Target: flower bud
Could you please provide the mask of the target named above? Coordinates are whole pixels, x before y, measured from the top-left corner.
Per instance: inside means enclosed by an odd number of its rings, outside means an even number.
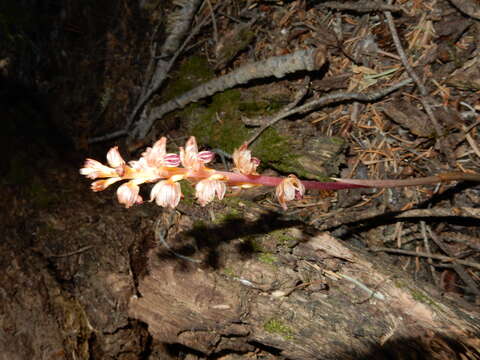
[[[163,156],[162,162],[164,166],[169,167],[177,167],[179,166],[181,161],[179,155],[174,153],[168,153]]]

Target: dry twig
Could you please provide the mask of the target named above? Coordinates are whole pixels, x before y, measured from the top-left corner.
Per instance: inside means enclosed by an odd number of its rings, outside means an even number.
[[[346,10],[353,11],[361,13],[366,13],[376,11],[386,11],[397,12],[404,11],[402,7],[397,5],[386,4],[381,1],[360,1],[356,2],[346,1],[328,1],[320,4],[320,6],[325,7],[332,9],[339,10]]]
[[[414,209],[403,211],[400,210],[387,213],[383,210],[371,209],[354,214],[346,212],[342,213],[335,213],[333,217],[325,220],[324,218],[325,217],[314,219],[309,223],[321,231],[353,223],[357,223],[377,217],[384,216],[390,216],[395,219],[410,218],[441,217],[466,217],[480,220],[480,209],[468,207],[463,207],[461,208],[443,208],[421,209]]]
[[[372,92],[363,94],[354,92],[350,93],[342,92],[326,95],[318,99],[312,100],[300,106],[291,108],[291,104],[270,119],[267,124],[262,127],[248,142],[251,143],[268,127],[283,119],[295,114],[303,114],[333,103],[354,100],[360,102],[371,102],[376,101],[391,93],[412,82],[412,79],[406,79],[386,88]],[[295,100],[292,104],[296,102]]]
[[[307,76],[304,80],[295,96],[293,101],[282,109],[280,112],[280,114],[287,112],[294,108],[304,98],[308,91],[309,87],[308,85],[310,81],[310,77]],[[268,119],[266,123],[246,142],[250,146],[268,127],[272,126],[283,118],[279,117],[278,114],[272,118]]]
[[[412,251],[399,249],[387,248],[380,247],[378,248],[372,248],[369,250],[376,252],[385,252],[405,255],[418,257],[422,257],[434,259],[443,261],[448,262],[456,263],[475,268],[480,270],[480,264],[451,257],[437,254],[432,254],[421,252]]]
[[[211,18],[207,16],[192,30],[180,46],[180,40],[183,38],[190,27],[191,22],[201,0],[199,0],[181,2],[179,10],[170,17],[175,20],[170,22],[168,35],[158,56],[155,51],[156,43],[152,46],[150,63],[146,69],[152,69],[146,73],[153,73],[145,80],[138,100],[127,120],[125,127],[122,129],[111,133],[89,139],[88,143],[96,143],[116,138],[127,134],[129,129],[139,112],[161,86],[165,80],[172,67],[183,50],[193,37],[197,35],[201,28],[210,21]],[[219,2],[212,11],[215,11],[223,2]]]
[[[420,100],[426,112],[434,127],[436,133],[439,138],[442,135],[443,131],[442,127],[439,123],[434,114],[431,108],[428,97],[428,93],[425,87],[414,70],[411,66],[402,45],[397,32],[393,19],[392,15],[390,11],[384,11],[387,21],[395,46],[403,64],[408,74],[418,87],[421,95]],[[392,0],[388,0],[388,4],[392,5]]]
[[[452,266],[453,268],[470,290],[473,294],[480,295],[480,290],[474,281],[465,269],[463,265],[457,263],[453,263]],[[447,255],[451,257],[455,257],[451,250],[444,244],[439,236],[428,226],[425,226],[428,232],[432,239],[439,248]]]

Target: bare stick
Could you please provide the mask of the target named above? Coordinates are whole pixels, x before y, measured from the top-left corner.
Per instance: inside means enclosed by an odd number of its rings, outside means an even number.
[[[192,262],[200,263],[203,261],[196,259],[192,258],[178,253],[173,250],[169,245],[166,240],[167,235],[169,230],[173,224],[173,219],[175,215],[175,212],[171,212],[169,219],[169,224],[162,224],[160,216],[155,223],[155,236],[158,242],[159,242],[169,251],[178,258]]]
[[[282,78],[287,74],[305,70],[312,71],[320,69],[326,61],[326,49],[322,47],[317,49],[313,49],[301,50],[288,55],[272,57],[263,61],[247,64],[225,75],[212,80],[197,87],[166,103],[158,107],[152,109],[148,116],[138,121],[135,127],[129,134],[129,140],[139,140],[145,138],[156,120],[162,117],[166,114],[174,110],[180,109],[191,103],[220,92],[248,82],[252,80],[274,76],[278,78]]]
[[[415,209],[404,211],[399,210],[386,213],[384,210],[372,209],[353,214],[348,212],[335,212],[330,219],[325,219],[324,217],[312,219],[309,223],[321,231],[353,223],[357,223],[377,217],[382,216],[390,216],[395,219],[409,218],[436,217],[465,217],[477,219],[480,219],[480,209],[467,207],[463,207],[461,208],[444,208],[422,209]]]
[[[278,114],[271,118],[267,124],[262,127],[256,135],[249,140],[249,143],[253,142],[265,129],[274,124],[280,120],[295,114],[301,114],[309,112],[319,108],[323,106],[338,102],[355,100],[361,102],[369,102],[376,101],[412,82],[412,79],[406,79],[389,87],[373,92],[363,94],[354,92],[350,93],[341,92],[339,93],[329,94],[322,97],[308,102],[303,105],[289,109],[290,106],[288,106]]]
[[[473,294],[480,295],[480,290],[472,278],[461,264],[453,263],[453,268]],[[439,248],[447,255],[453,257],[453,252],[445,245],[437,234],[427,225],[426,228],[432,239]]]
[[[91,138],[89,138],[87,142],[89,143],[89,144],[102,142],[117,138],[123,136],[125,136],[127,133],[128,132],[124,129],[116,131],[115,131],[111,133],[95,137]]]
[[[398,53],[405,68],[407,72],[411,78],[417,85],[421,95],[420,100],[424,108],[434,127],[436,133],[439,138],[442,135],[443,131],[441,126],[435,116],[428,101],[427,102],[428,93],[425,87],[410,64],[408,60],[407,56],[401,44],[393,19],[392,15],[390,11],[384,11],[390,31],[392,35],[392,38]],[[387,4],[391,5],[394,0],[388,0]]]
[[[379,247],[381,248],[373,248],[369,250],[376,252],[384,252],[393,253],[411,256],[422,257],[434,259],[443,261],[448,262],[456,263],[475,268],[480,270],[480,264],[451,257],[437,254],[430,254],[422,252],[418,252],[400,249],[385,248]]]
[[[280,114],[287,112],[294,108],[304,97],[308,91],[308,84],[311,78],[307,76],[301,85],[299,90],[296,94],[294,100],[283,109],[281,110]],[[246,143],[250,145],[269,127],[274,125],[277,122],[282,119],[278,115],[268,120],[268,122],[259,129],[254,136],[251,137]]]
[[[210,19],[210,16],[203,19],[189,34],[181,46],[179,40],[183,38],[188,30],[196,10],[201,0],[199,0],[181,2],[181,8],[170,17],[176,21],[169,24],[170,32],[158,56],[155,53],[155,44],[152,48],[150,62],[147,68],[154,73],[145,80],[138,100],[127,120],[125,127],[121,130],[108,134],[88,139],[88,143],[93,143],[100,142],[126,135],[132,123],[133,123],[139,112],[161,86],[165,80],[174,63],[185,47],[190,41]],[[167,59],[174,50],[177,47],[176,51],[170,59]],[[222,2],[221,2],[215,6],[216,10]]]
[[[357,12],[362,13],[377,11],[389,11],[394,12],[405,11],[401,6],[386,4],[380,1],[360,1],[356,2],[346,1],[328,1],[320,4],[320,6],[338,10],[348,10]]]

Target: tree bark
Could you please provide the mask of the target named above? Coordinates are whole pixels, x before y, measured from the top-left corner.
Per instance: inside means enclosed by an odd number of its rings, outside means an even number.
[[[179,344],[209,356],[229,351],[246,353],[260,347],[281,358],[298,359],[352,359],[365,358],[414,359],[419,358],[448,359],[478,359],[480,320],[479,314],[467,304],[461,309],[452,302],[427,285],[413,280],[409,274],[389,264],[385,257],[356,248],[345,242],[338,240],[325,231],[309,235],[278,220],[267,222],[270,227],[261,237],[256,230],[265,220],[265,213],[252,222],[232,221],[217,226],[188,231],[186,216],[178,215],[166,238],[176,253],[187,252],[200,263],[179,258],[160,246],[148,252],[148,275],[139,281],[139,296],[131,300],[129,308],[130,316],[145,322],[153,338],[159,342]],[[233,231],[240,238],[234,239],[223,236]],[[194,246],[201,246],[198,251],[192,254]],[[248,248],[253,241],[258,245]]]

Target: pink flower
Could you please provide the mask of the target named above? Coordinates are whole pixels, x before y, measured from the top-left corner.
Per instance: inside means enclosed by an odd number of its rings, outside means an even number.
[[[240,148],[236,149],[233,154],[233,160],[235,165],[234,172],[240,173],[244,175],[257,175],[256,169],[260,163],[260,160],[256,158],[251,156],[251,151],[247,149],[248,144],[244,143]]]
[[[204,164],[209,162],[213,160],[215,156],[215,153],[208,151],[204,151],[198,152],[198,148],[195,137],[191,136],[188,140],[184,148],[180,147],[180,157],[183,167],[196,171],[198,171]]]
[[[142,198],[139,194],[139,187],[134,181],[130,181],[123,184],[117,189],[117,196],[118,200],[122,205],[123,203],[127,209],[135,204],[139,204],[143,202]]]
[[[125,165],[125,161],[120,154],[118,150],[118,146],[115,146],[110,149],[107,154],[107,159],[108,163],[112,168],[116,168],[121,167]]]
[[[91,186],[92,191],[97,192],[105,190],[107,187],[120,180],[123,180],[119,177],[113,177],[111,178],[98,180],[92,183]]]
[[[163,137],[155,143],[152,148],[148,147],[142,154],[140,160],[143,159],[149,167],[156,167],[156,168],[164,166],[171,167],[177,167],[180,163],[180,157],[178,154],[170,153],[166,153],[166,137]]]
[[[203,163],[208,163],[212,161],[215,157],[215,153],[211,151],[200,151],[197,156],[198,160],[202,162]]]
[[[220,180],[219,177],[214,175],[207,179],[205,179],[197,183],[195,187],[196,191],[196,196],[199,203],[204,206],[214,200],[216,194],[219,200],[222,200],[225,194],[226,190],[226,186],[225,182]]]
[[[289,175],[288,177],[282,180],[276,188],[276,196],[280,204],[285,211],[287,208],[286,202],[303,197],[305,192],[305,188],[301,181],[294,175]]]
[[[80,169],[80,173],[88,178],[93,179],[111,177],[118,177],[117,173],[115,169],[108,167],[97,161],[93,159],[86,159],[85,164],[84,162],[84,167]]]
[[[180,200],[182,195],[180,185],[179,183],[169,179],[167,180],[163,180],[159,182],[152,188],[150,196],[150,201],[153,201],[155,199],[156,204],[160,206],[165,207],[175,208],[178,204]]]
[[[180,157],[178,154],[172,153],[168,153],[163,156],[163,162],[164,166],[169,167],[177,167],[179,166],[181,162]]]

